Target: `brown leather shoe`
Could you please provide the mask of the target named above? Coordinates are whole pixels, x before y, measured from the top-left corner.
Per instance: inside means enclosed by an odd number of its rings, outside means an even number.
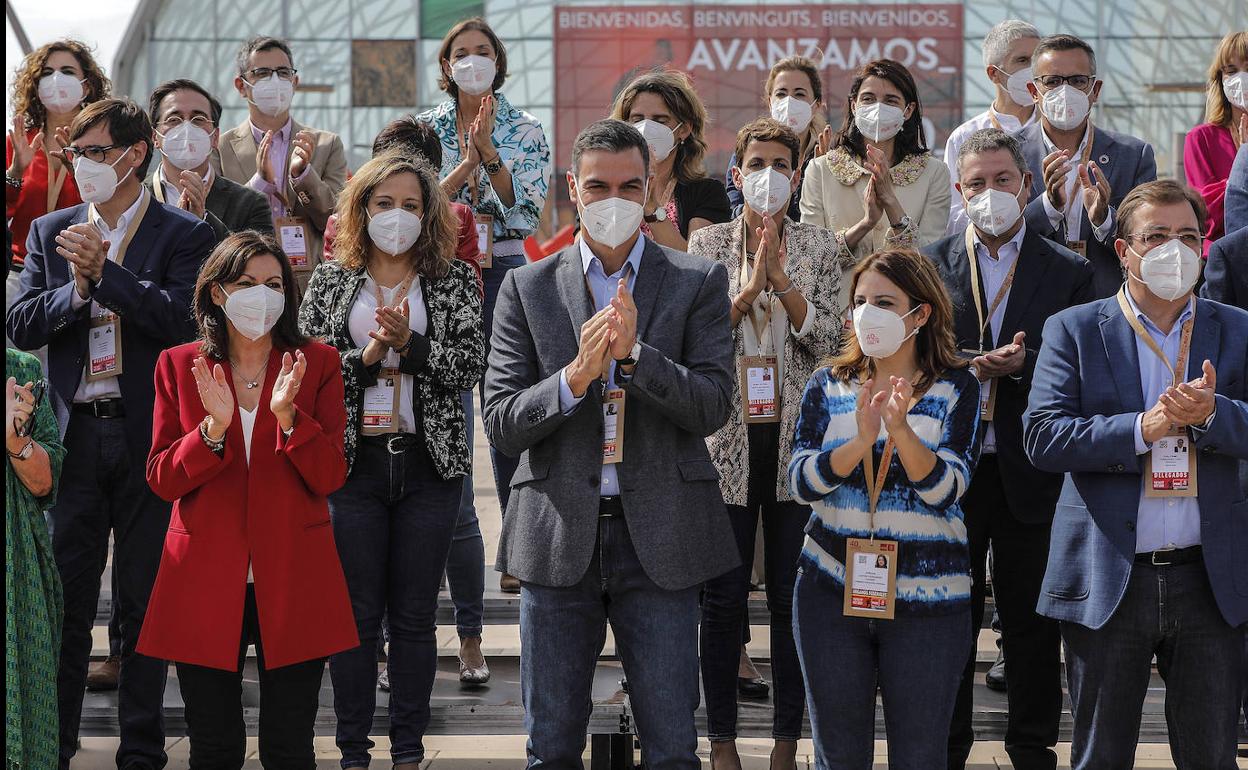
[[[516,594],[520,593],[521,585],[519,579],[504,572],[500,579],[500,588],[503,592],[508,593]]]
[[[109,691],[118,689],[120,661],[119,656],[109,655],[104,661],[90,665],[86,681],[86,689],[90,691]]]

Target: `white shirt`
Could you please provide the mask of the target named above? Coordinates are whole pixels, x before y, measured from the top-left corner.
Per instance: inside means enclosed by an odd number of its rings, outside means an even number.
[[[171,183],[165,175],[163,163],[157,169],[158,178],[162,186],[164,201],[167,205],[176,206],[181,195],[181,191],[176,183]],[[208,193],[211,189],[213,178],[213,170],[211,164],[209,164],[206,172],[202,178],[205,197],[205,201]]]
[[[368,272],[349,314],[348,327],[352,340],[362,345],[369,341],[369,332],[377,331],[376,312],[377,308],[376,291],[377,284]],[[423,335],[427,333],[428,321],[420,279],[415,278],[407,294],[410,314],[409,327],[413,332]],[[412,402],[414,379],[410,374],[400,374],[400,389],[398,431],[403,432],[414,432],[416,426]],[[402,301],[397,295],[398,285],[391,287],[381,287],[381,293],[386,306],[393,307]],[[393,350],[387,350],[382,363],[383,367],[398,368],[400,363],[400,355]]]
[[[993,123],[994,116],[1003,132],[1016,136],[1036,122],[1038,110],[1034,109],[1026,121],[1021,123],[1013,115],[997,112],[991,104],[988,110],[971,118],[953,131],[949,137],[945,146],[944,160],[950,171],[951,185],[959,181],[957,161],[960,148],[973,133],[983,129],[996,127]],[[969,222],[964,209],[964,203],[960,193],[954,188],[951,195],[950,216],[947,234],[951,234],[964,232]]]
[[[761,320],[768,304],[772,306],[772,316],[760,340],[750,317],[743,318],[741,322],[744,352],[745,356],[766,355],[775,355],[777,362],[777,374],[779,381],[783,381],[785,361],[785,339],[790,333],[796,340],[805,336],[812,330],[816,310],[808,298],[804,298],[806,309],[805,321],[801,329],[797,329],[792,326],[781,298],[767,291],[759,292],[752,306],[752,312],[755,318]],[[746,269],[747,280],[752,271],[747,262]]]
[[[134,202],[118,219],[116,228],[110,228],[96,211],[94,206],[90,206],[88,221],[99,231],[101,238],[109,243],[107,259],[116,263],[117,256],[130,224],[148,195],[146,187],[140,186],[140,192]],[[86,379],[89,362],[84,362],[84,367],[79,386],[74,397],[74,403],[86,403],[98,400],[122,397],[116,376],[90,383]],[[71,294],[71,307],[76,311],[89,303],[75,289]],[[110,311],[91,300],[90,316],[94,317],[108,315]],[[71,262],[70,269],[73,276],[74,268]]]
[[[1026,230],[1025,221],[1013,238],[1000,247],[996,258],[992,257],[986,245],[981,242],[977,230],[972,234],[981,281],[984,287],[985,301],[984,312],[987,312],[1010,271],[1019,258]],[[1007,290],[1002,300],[988,320],[992,341],[998,341],[1011,290]],[[983,453],[996,453],[994,424],[989,421],[983,441]]]
[[[255,409],[248,411],[239,405],[238,409],[239,423],[243,433],[245,454],[245,460],[249,466],[253,431],[259,406]],[[254,583],[249,554],[249,560],[248,583]]]
[[[1081,219],[1083,211],[1083,197],[1079,192],[1078,166],[1087,146],[1090,137],[1085,124],[1083,138],[1070,161],[1070,167],[1064,185],[1064,197],[1069,208],[1069,219],[1066,236],[1068,241],[1082,240]],[[1055,208],[1046,193],[1041,194],[1043,206],[1051,224],[1060,229],[1065,214]],[[1103,242],[1113,227],[1112,208],[1100,226],[1093,226],[1093,232],[1097,240]],[[1049,137],[1043,127],[1040,132],[1046,155],[1059,150]]]

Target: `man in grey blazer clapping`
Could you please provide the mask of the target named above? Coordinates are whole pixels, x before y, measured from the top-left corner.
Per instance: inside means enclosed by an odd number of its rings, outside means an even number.
[[[485,385],[484,428],[495,447],[519,459],[495,568],[521,579],[522,684],[530,767],[580,768],[590,712],[593,674],[609,620],[628,681],[641,746],[650,769],[699,768],[693,714],[698,705],[697,608],[699,585],[737,565],[737,552],[705,441],[728,417],[733,361],[727,274],[721,265],[658,245],[639,232],[650,175],[648,148],[642,135],[626,123],[605,119],[589,126],[576,137],[567,184],[583,225],[578,241],[558,255],[509,273],[499,293]]]

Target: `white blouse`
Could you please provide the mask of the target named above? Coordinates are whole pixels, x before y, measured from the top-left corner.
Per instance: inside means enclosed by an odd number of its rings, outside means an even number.
[[[246,463],[249,465],[252,439],[256,418],[259,408],[258,404],[256,409],[249,411],[238,405],[238,414],[241,428],[243,433]],[[250,554],[249,557],[248,583],[254,583],[250,560]]]
[[[376,314],[377,306],[377,284],[368,272],[349,314],[348,329],[352,340],[359,345],[365,345],[370,340],[369,333],[377,330]],[[423,335],[427,333],[428,321],[420,278],[413,281],[407,295],[410,313],[409,328],[414,332]],[[401,390],[398,430],[402,432],[415,432],[415,418],[412,403],[414,380],[410,374],[400,374]],[[385,306],[393,307],[401,300],[397,295],[398,286],[380,288]],[[381,365],[387,368],[399,368],[400,356],[393,350],[388,350]]]

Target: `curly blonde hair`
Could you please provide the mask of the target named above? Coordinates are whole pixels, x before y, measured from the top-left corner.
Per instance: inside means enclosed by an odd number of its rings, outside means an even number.
[[[677,180],[683,183],[691,182],[706,176],[703,160],[708,148],[705,138],[705,130],[709,120],[707,112],[687,74],[673,69],[658,69],[641,75],[628,84],[616,98],[610,117],[619,120],[630,123],[629,114],[638,95],[642,93],[653,93],[658,95],[676,120],[690,129],[690,136],[676,145],[673,171]]]
[[[112,84],[95,61],[90,48],[85,44],[77,40],[66,38],[45,44],[28,54],[17,67],[11,91],[11,99],[15,113],[23,116],[27,129],[44,127],[47,116],[46,109],[38,97],[38,86],[42,76],[42,71],[52,53],[62,51],[72,54],[82,70],[85,79],[83,105],[109,97],[112,89]]]
[[[439,185],[437,173],[422,159],[406,157],[396,149],[373,158],[367,162],[352,176],[339,197],[336,209],[337,233],[333,246],[335,260],[347,270],[357,270],[366,267],[372,242],[369,235],[367,206],[376,188],[394,174],[409,173],[416,175],[419,181],[424,208],[420,235],[412,249],[413,265],[419,275],[426,278],[442,278],[448,274],[455,252],[458,234],[458,226],[448,198]]]

